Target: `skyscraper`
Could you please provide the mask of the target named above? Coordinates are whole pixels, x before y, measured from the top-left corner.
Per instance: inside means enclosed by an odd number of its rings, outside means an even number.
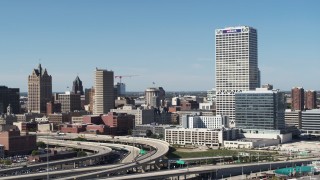
[[[84,95],[83,86],[82,87],[82,82],[78,76],[77,76],[75,80],[73,82],[72,92],[75,94],[77,94]]]
[[[294,110],[304,110],[304,89],[301,87],[294,87],[292,88],[291,97],[292,104],[291,109]]]
[[[42,70],[41,64],[39,64],[38,69],[33,70],[31,75],[29,75],[28,80],[28,111],[34,112],[37,113],[45,113],[46,111],[46,106],[47,102],[50,102],[52,97],[52,78],[50,74],[49,76],[46,69]]]
[[[0,86],[0,114],[7,112],[7,108],[9,105],[10,104],[11,109],[12,107],[12,113],[15,114],[19,114],[20,112],[20,92],[19,88],[9,88],[5,86]]]
[[[305,93],[305,109],[315,109],[317,105],[316,104],[317,95],[316,91],[312,90],[307,90]]]
[[[100,69],[96,68],[95,75],[95,83],[94,88],[95,92],[94,99],[93,113],[96,114],[107,114],[110,110],[114,108],[114,102],[115,104],[114,97],[114,73],[115,72],[102,69]]]
[[[229,116],[230,127],[235,127],[235,93],[244,91],[253,90],[259,86],[260,82],[260,73],[258,67],[257,37],[257,30],[251,27],[245,26],[240,26],[236,27],[230,27],[222,29],[217,29],[215,33],[216,39],[216,99],[217,97],[216,105],[217,115]]]

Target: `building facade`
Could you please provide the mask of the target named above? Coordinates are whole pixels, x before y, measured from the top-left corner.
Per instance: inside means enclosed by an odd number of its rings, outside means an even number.
[[[82,82],[78,76],[77,76],[75,80],[73,82],[72,92],[75,94],[85,95],[84,94]]]
[[[293,87],[291,91],[291,99],[292,103],[291,108],[293,110],[302,110],[300,111],[304,110],[304,89],[301,87]]]
[[[301,111],[299,110],[292,111],[291,109],[286,109],[285,112],[285,126],[288,127],[294,126],[300,129],[301,129]]]
[[[127,114],[125,113],[121,113],[109,112],[108,114],[104,115],[101,116],[102,120],[106,126],[113,128],[116,128],[117,132],[116,134],[121,135],[121,134],[124,135],[128,134],[128,130],[133,130],[134,128],[134,115]]]
[[[320,134],[320,109],[313,109],[311,110],[307,110],[302,112],[301,129],[302,127],[303,132],[305,132],[309,134]]]
[[[12,113],[17,114],[21,113],[20,112],[20,99],[19,101],[20,96],[20,92],[19,88],[9,88],[5,86],[0,86],[0,114],[6,112],[6,108],[8,107],[9,103],[12,109]]]
[[[38,69],[33,70],[31,75],[29,75],[28,80],[28,110],[29,112],[40,113],[45,113],[46,111],[46,106],[47,102],[50,102],[52,97],[52,78],[50,74],[49,76],[46,69],[42,70],[41,64],[39,64]]]
[[[229,127],[228,118],[227,116],[216,115],[218,116],[207,116],[189,115],[184,115],[182,118],[182,127],[185,128],[191,128],[189,129],[197,128],[216,129],[220,129],[224,127]]]
[[[122,97],[126,95],[126,85],[123,83],[118,82],[114,87],[115,89],[115,93],[116,91],[115,95],[116,97],[120,97],[118,96]]]
[[[239,130],[237,129],[218,129],[214,130],[204,129],[195,129],[175,128],[169,128],[165,129],[165,141],[171,144],[188,145],[196,145],[217,146],[222,146],[224,141],[224,140],[228,140],[237,139],[239,135]]]
[[[130,114],[135,116],[135,125],[145,124],[149,124],[153,122],[154,122],[155,116],[154,110],[152,109],[138,109],[131,106],[123,106],[122,108],[114,109],[111,110],[111,112],[121,113],[125,113]]]
[[[316,91],[312,90],[307,90],[305,93],[305,109],[309,109],[308,110],[312,109],[316,109],[317,105],[316,102],[317,98],[317,94]]]
[[[157,88],[151,87],[153,88],[147,88],[145,91],[145,97],[146,105],[152,107],[159,107],[160,105],[160,97],[159,99],[160,90]]]
[[[215,33],[216,39],[215,43],[216,45],[216,104],[217,115],[221,115],[228,116],[230,121],[230,127],[236,127],[235,116],[235,93],[244,91],[253,90],[259,86],[260,79],[260,75],[258,67],[258,59],[257,36],[257,30],[251,27],[245,26],[239,26],[237,27],[232,27],[221,29],[217,29]]]
[[[115,104],[114,97],[114,73],[115,72],[96,68],[95,73],[94,100],[93,113],[96,114],[107,114],[110,110],[114,108],[114,102]]]
[[[283,129],[285,128],[284,117],[285,108],[284,107],[284,93],[280,92],[276,90],[274,91],[268,90],[264,88],[257,88],[257,91],[247,91],[239,92],[235,93],[235,113],[236,127],[242,129],[263,129],[272,130]]]
[[[58,100],[57,102],[61,104],[61,112],[63,113],[72,112],[76,110],[80,111],[81,109],[81,103],[80,94],[76,94],[69,92],[64,93],[66,94],[59,94],[58,96]]]

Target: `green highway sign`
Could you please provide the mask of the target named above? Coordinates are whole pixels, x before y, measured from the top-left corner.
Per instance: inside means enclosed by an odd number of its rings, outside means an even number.
[[[141,149],[140,150],[139,154],[142,154],[143,155],[147,153],[145,150]]]
[[[179,164],[185,164],[185,161],[181,160],[177,160],[176,163]]]

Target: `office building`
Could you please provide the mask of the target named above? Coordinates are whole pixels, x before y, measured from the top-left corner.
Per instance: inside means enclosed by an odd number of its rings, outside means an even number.
[[[218,116],[208,116],[190,115],[184,115],[182,118],[182,127],[185,128],[191,128],[189,129],[197,128],[216,129],[227,128],[229,125],[228,121],[228,117],[226,116],[216,115]]]
[[[32,150],[36,150],[37,149],[36,140],[37,139],[36,135],[31,135],[27,134],[25,135],[21,135],[19,130],[11,129],[8,131],[4,131],[0,132],[0,144],[4,145],[4,150],[6,155],[11,156],[18,155],[27,154],[31,153]]]
[[[312,90],[307,90],[305,93],[305,109],[309,109],[308,110],[312,109],[316,109],[317,105],[316,106],[317,95],[316,91]]]
[[[285,126],[288,127],[294,126],[300,129],[301,129],[301,112],[300,110],[296,110],[294,111],[290,109],[286,109],[285,112]]]
[[[256,91],[247,91],[239,92],[235,93],[235,113],[236,127],[242,129],[253,129],[276,130],[285,129],[284,114],[285,109],[284,106],[284,93],[280,92],[277,90],[269,90],[262,88],[257,88]]]
[[[75,80],[73,82],[72,92],[75,94],[85,95],[84,94],[82,82],[79,77],[78,75]]]
[[[178,97],[173,97],[171,102],[172,106],[179,106],[180,104],[180,98]]]
[[[184,111],[180,110],[182,111],[177,111],[176,114],[178,114],[179,118],[179,124],[182,125],[182,123],[183,119],[182,119],[184,115],[191,115],[206,116],[213,116],[217,115],[212,111],[208,110],[194,110]]]
[[[76,111],[76,110],[79,111],[81,110],[81,103],[80,94],[75,94],[67,91],[65,94],[58,94],[58,98],[57,102],[61,104],[61,112],[64,113]]]
[[[122,108],[114,109],[111,110],[111,112],[122,113],[130,114],[135,116],[135,125],[145,124],[149,124],[154,122],[155,116],[154,109],[144,109],[136,108],[132,106],[123,106]]]
[[[291,103],[292,101],[291,109],[294,110],[302,110],[300,111],[304,110],[304,89],[301,87],[293,87],[291,91]]]
[[[217,29],[215,33],[216,39],[216,100],[216,110],[218,115],[228,116],[229,118],[230,127],[236,127],[235,116],[235,93],[244,91],[253,90],[259,86],[260,80],[260,75],[258,67],[258,60],[257,37],[257,30],[251,27],[245,26],[239,26],[237,27],[232,27],[221,29]]]
[[[119,83],[119,82],[114,86],[115,90],[116,94],[115,92],[116,97],[122,96],[120,97],[125,96],[126,92],[126,87],[124,83]]]
[[[160,99],[159,94],[160,96],[160,90],[158,88],[152,87],[151,88],[147,88],[145,91],[145,97],[146,105],[150,107],[155,107],[155,108],[160,106]]]
[[[210,89],[212,90],[207,90],[207,94],[206,101],[209,102],[215,102],[216,100],[216,89],[214,88]]]
[[[301,124],[303,132],[305,132],[309,134],[320,134],[320,109],[313,109],[311,110],[307,110],[302,112]]]
[[[28,110],[29,112],[40,113],[45,113],[46,111],[46,106],[47,102],[50,102],[52,97],[52,79],[51,75],[48,75],[48,73],[46,69],[42,70],[41,64],[39,64],[38,69],[33,70],[31,75],[29,75],[28,80]]]
[[[239,136],[239,129],[217,129],[213,130],[209,129],[195,129],[175,128],[169,128],[165,129],[165,141],[171,144],[187,145],[218,146],[222,146],[224,142],[224,140],[230,140],[237,139]]]
[[[115,101],[114,100],[114,73],[115,72],[102,69],[100,69],[96,68],[95,73],[95,79],[94,94],[94,98],[93,113],[96,114],[107,114],[110,110],[114,108]]]
[[[134,119],[135,119],[134,115],[127,114],[125,113],[120,113],[110,112],[107,114],[105,114],[101,116],[102,120],[106,126],[110,127],[111,128],[115,128],[116,130],[116,134],[121,135],[127,135],[129,130],[131,129],[132,131],[134,128]]]
[[[5,86],[0,86],[0,114],[6,112],[6,108],[7,108],[9,104],[12,109],[12,113],[17,114],[21,113],[20,112],[20,102],[19,97],[20,99],[20,93],[19,88],[9,88]]]
[[[273,85],[271,84],[265,84],[260,87],[265,88],[268,90],[273,90]]]

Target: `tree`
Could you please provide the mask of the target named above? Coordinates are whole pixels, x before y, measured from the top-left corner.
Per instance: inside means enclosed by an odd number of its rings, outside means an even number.
[[[31,154],[33,156],[35,156],[39,154],[39,151],[37,150],[33,150]]]
[[[87,139],[83,137],[78,137],[73,140],[77,141],[87,141]]]
[[[163,139],[164,138],[163,134],[159,134],[159,139]]]
[[[4,160],[4,164],[7,165],[11,165],[12,164],[11,160]]]
[[[87,156],[87,153],[84,151],[78,151],[77,156],[78,157],[82,157]]]
[[[146,136],[149,137],[153,134],[151,130],[146,130]]]
[[[40,141],[38,142],[37,143],[37,147],[40,148],[46,148],[46,144],[44,142]]]

